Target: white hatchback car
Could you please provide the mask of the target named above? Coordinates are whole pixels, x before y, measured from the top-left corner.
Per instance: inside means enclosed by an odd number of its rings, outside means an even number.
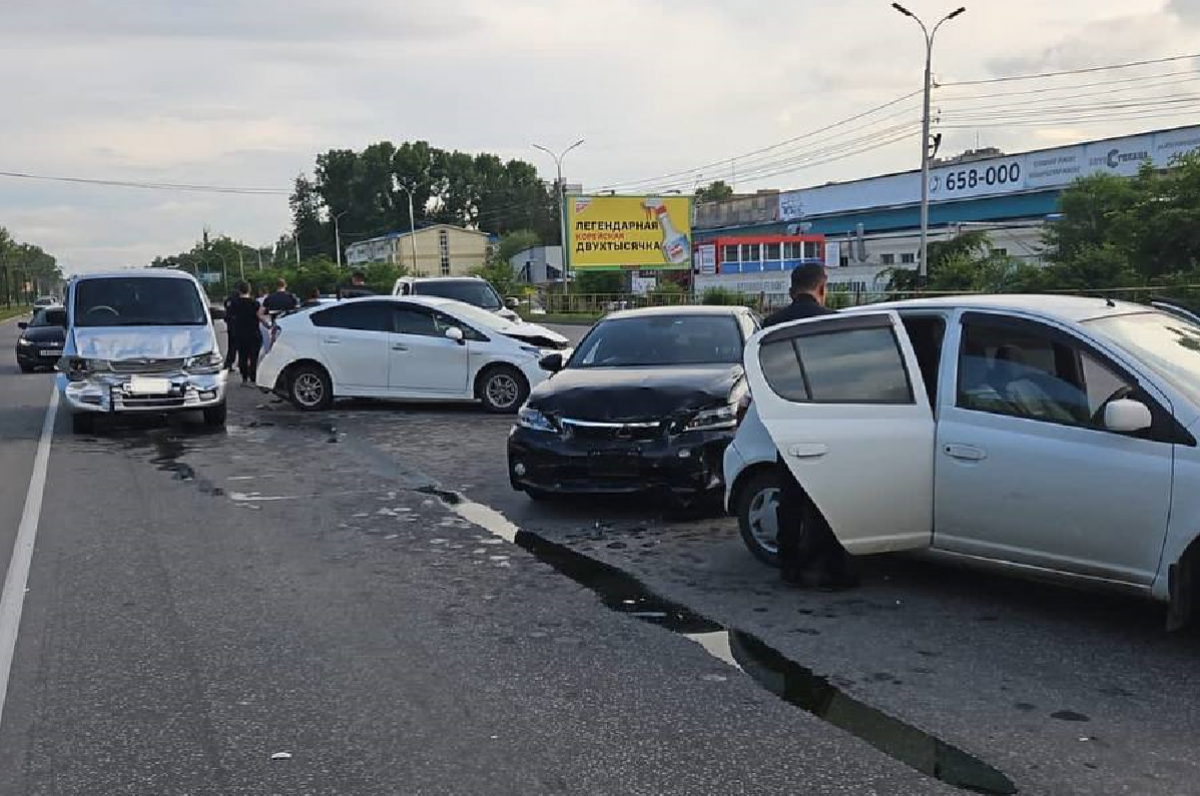
[[[481,401],[489,411],[515,414],[533,388],[550,374],[538,366],[543,355],[568,349],[568,339],[542,326],[511,322],[484,310],[449,299],[412,297],[368,297],[306,309],[279,319],[273,344],[258,367],[257,385],[290,399],[302,411],[328,410],[335,398],[371,398],[430,401]]]
[[[1171,603],[1170,626],[1180,627],[1200,605],[1194,585],[1200,572],[1200,327],[1181,316],[1133,304],[1078,297],[992,296],[917,300],[857,309],[763,330],[748,342],[744,356],[754,409],[726,454],[727,505],[739,516],[748,546],[769,561],[779,454],[845,548],[854,555],[917,550],[948,560],[1126,591]]]

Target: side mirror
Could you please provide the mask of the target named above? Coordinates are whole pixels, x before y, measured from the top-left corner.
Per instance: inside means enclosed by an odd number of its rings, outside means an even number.
[[[1146,405],[1138,401],[1129,399],[1121,399],[1110,403],[1105,407],[1104,423],[1107,430],[1117,433],[1128,434],[1135,433],[1150,428],[1153,422],[1150,410]]]
[[[564,367],[563,355],[559,351],[545,356],[539,361],[539,367],[543,370],[552,373],[560,372]]]
[[[465,344],[465,336],[462,330],[456,327],[451,327],[445,330],[445,337],[461,345]]]
[[[521,305],[520,299],[516,297],[509,297],[504,301],[508,309],[515,310],[519,309]]]
[[[28,329],[29,325],[27,322],[18,322],[17,326],[20,330],[24,330]]]

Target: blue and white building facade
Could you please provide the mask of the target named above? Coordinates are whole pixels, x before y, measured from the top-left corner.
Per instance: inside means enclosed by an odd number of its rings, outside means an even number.
[[[1042,262],[1042,227],[1058,213],[1060,193],[1075,180],[1097,173],[1133,177],[1145,163],[1166,169],[1176,156],[1200,150],[1200,125],[1016,154],[974,158],[970,155],[938,164],[930,173],[930,240],[943,240],[969,230],[987,230],[996,249],[1033,263]],[[730,226],[709,226],[699,213],[694,235],[697,245],[744,235],[798,234],[824,235],[831,281],[845,289],[882,290],[893,267],[916,267],[919,248],[921,181],[919,170],[779,193],[775,207],[760,213],[758,221]],[[746,293],[786,294],[786,280],[776,275],[753,279],[742,273],[696,273],[697,290],[720,286]]]

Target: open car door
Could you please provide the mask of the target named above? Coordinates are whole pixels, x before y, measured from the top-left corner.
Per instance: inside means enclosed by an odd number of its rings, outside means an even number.
[[[745,350],[745,366],[756,410],[791,473],[803,487],[847,551],[857,555],[925,548],[932,542],[935,424],[914,351],[899,316],[890,310],[824,316],[766,330],[752,337]]]

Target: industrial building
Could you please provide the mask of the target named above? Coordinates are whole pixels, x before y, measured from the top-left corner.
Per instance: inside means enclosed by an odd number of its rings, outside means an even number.
[[[719,287],[778,299],[787,292],[787,275],[769,263],[719,261],[711,269],[705,253],[712,246],[719,255],[738,238],[750,244],[764,236],[816,236],[824,239],[824,258],[833,284],[844,289],[867,291],[884,289],[893,268],[916,268],[919,250],[921,174],[917,170],[785,192],[764,192],[698,207],[694,229],[696,290]],[[1145,163],[1167,169],[1175,156],[1200,150],[1200,126],[1191,126],[1009,155],[988,149],[937,162],[930,176],[930,241],[946,240],[968,230],[987,230],[995,250],[1032,263],[1041,263],[1043,228],[1058,214],[1060,193],[1078,178],[1098,173],[1133,177]],[[784,272],[795,266],[783,263]]]
[[[418,276],[465,276],[485,265],[494,239],[488,233],[445,224],[436,224],[416,229],[416,233],[404,232],[392,233],[357,242],[346,247],[346,260],[351,267],[360,267],[373,263],[385,263],[407,267],[409,273]]]

